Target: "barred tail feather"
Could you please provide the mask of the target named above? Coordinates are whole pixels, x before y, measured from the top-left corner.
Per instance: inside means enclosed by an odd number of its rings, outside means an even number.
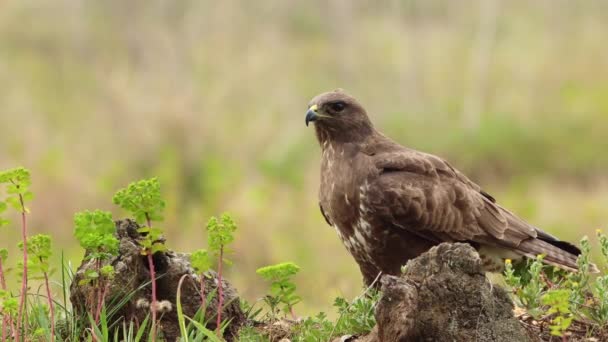
[[[574,272],[578,271],[577,259],[578,255],[572,253],[568,250],[563,249],[551,243],[538,239],[528,239],[521,242],[517,248],[518,252],[528,257],[533,258],[540,254],[544,255],[543,261],[548,264],[570,271]],[[595,264],[590,264],[590,271],[594,274],[599,272]]]

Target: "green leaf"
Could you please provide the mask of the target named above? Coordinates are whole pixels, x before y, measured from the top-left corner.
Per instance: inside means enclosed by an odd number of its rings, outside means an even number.
[[[85,273],[85,277],[89,278],[90,279],[95,279],[99,278],[99,273],[93,270],[87,270]]]
[[[142,338],[148,326],[149,315],[148,313],[145,318],[138,330],[134,340],[134,342],[139,342]]]
[[[32,236],[27,239],[27,252],[33,257],[30,260],[37,263],[45,263],[52,254],[51,237],[45,234],[38,234],[33,236]],[[20,242],[20,248],[23,249],[23,244]]]
[[[209,250],[217,254],[223,248],[235,240],[233,234],[237,228],[236,224],[230,215],[224,212],[219,219],[215,217],[211,217],[207,225],[207,229],[209,234],[208,239]]]
[[[212,263],[211,259],[207,250],[201,249],[194,252],[190,255],[191,265],[196,271],[198,273],[203,273],[207,271],[211,268]]]
[[[33,193],[31,191],[27,191],[22,195],[23,197],[24,202],[28,202],[32,200],[34,197]]]
[[[131,183],[125,188],[118,191],[113,198],[113,203],[130,212],[140,224],[146,222],[148,217],[152,221],[162,221],[163,217],[162,213],[165,206],[165,201],[161,198],[160,185],[157,178],[152,178]]]
[[[107,319],[106,305],[102,305],[100,317],[100,322],[102,333],[102,334],[104,341],[109,341],[109,329]]]
[[[113,278],[115,274],[115,270],[113,266],[111,265],[106,265],[100,268],[100,273],[104,278],[109,279],[113,279]]]
[[[299,266],[292,262],[279,263],[279,264],[262,267],[256,270],[256,273],[263,277],[265,279],[271,281],[275,281],[289,278],[289,277],[293,276],[299,272],[300,268]]]
[[[184,342],[188,342],[189,341],[187,332],[185,322],[181,300],[181,287],[183,283],[183,281],[187,275],[183,275],[180,279],[178,283],[177,291],[176,296],[176,307],[178,319],[178,322],[180,330],[181,335]]]
[[[166,246],[164,244],[160,243],[154,243],[150,249],[150,253],[153,254],[154,254],[157,252],[163,252],[167,250]]]
[[[86,250],[94,254],[101,259],[107,259],[118,254],[119,244],[119,240],[114,236],[115,230],[115,225],[110,212],[96,210],[94,211],[83,211],[75,214],[74,219],[74,225],[75,227],[74,234],[82,247]]]
[[[23,209],[23,208],[19,199],[20,198],[16,196],[6,197],[6,203],[7,203],[16,210],[21,212]]]
[[[16,168],[10,169],[0,172],[0,183],[14,183],[18,185],[27,186],[30,184],[30,174],[28,170],[22,167],[18,167]]]
[[[214,332],[208,329],[199,322],[195,321],[189,317],[185,316],[190,322],[192,324],[196,327],[196,329],[206,337],[207,337],[209,341],[216,342],[223,342],[220,338],[216,336]]]
[[[91,279],[83,278],[85,279],[81,279],[78,283],[78,285],[86,285],[90,283],[91,281]]]
[[[6,187],[6,189],[7,193],[12,195],[19,194],[20,191],[19,186],[20,185],[15,184],[11,184]]]

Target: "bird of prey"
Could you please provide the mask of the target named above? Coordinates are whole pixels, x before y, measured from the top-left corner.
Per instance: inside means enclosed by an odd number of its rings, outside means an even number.
[[[316,136],[322,150],[319,202],[321,211],[328,224],[334,227],[343,243],[360,267],[365,283],[370,285],[378,274],[399,274],[402,265],[441,242],[468,242],[478,250],[485,270],[491,272],[502,272],[505,260],[544,255],[544,262],[571,271],[577,271],[576,260],[581,251],[572,244],[562,241],[526,222],[498,204],[494,198],[441,158],[400,145],[376,130],[362,105],[353,97],[340,89],[315,96],[309,104],[305,119],[306,125],[314,121]]]

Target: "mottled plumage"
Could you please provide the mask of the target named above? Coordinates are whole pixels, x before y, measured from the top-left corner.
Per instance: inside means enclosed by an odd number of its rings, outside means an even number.
[[[442,242],[468,242],[478,250],[487,271],[501,271],[506,258],[515,259],[545,254],[545,262],[572,271],[577,270],[576,260],[581,251],[576,246],[558,239],[527,223],[496,203],[495,199],[444,160],[438,157],[402,146],[375,130],[364,108],[352,97],[340,90],[319,95],[310,102],[305,124],[314,121],[316,134],[322,150],[319,199],[321,211],[327,222],[334,227],[346,247],[359,265],[367,285],[380,273],[397,274],[406,262]]]

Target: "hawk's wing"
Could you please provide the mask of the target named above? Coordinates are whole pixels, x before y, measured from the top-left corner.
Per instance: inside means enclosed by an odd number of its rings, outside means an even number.
[[[330,220],[325,211],[321,203],[319,201],[319,207],[323,217],[328,225],[333,226],[333,222]]]
[[[575,246],[562,242],[524,221],[498,205],[492,197],[445,161],[435,156],[412,150],[405,149],[376,155],[372,158],[380,176],[369,185],[368,203],[373,211],[394,224],[432,241],[470,241],[492,246],[503,247],[523,255],[534,256],[541,253],[546,255],[546,261],[568,268],[576,268],[576,257],[580,252]]]

